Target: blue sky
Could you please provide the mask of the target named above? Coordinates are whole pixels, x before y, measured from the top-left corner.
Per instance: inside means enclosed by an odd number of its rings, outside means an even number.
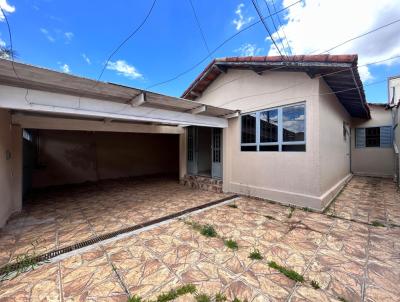
[[[140,1],[111,1],[0,0],[1,7],[10,6],[7,14],[12,30],[14,46],[19,61],[94,79],[98,77],[109,54],[143,19],[152,4],[152,0]],[[207,56],[207,51],[203,43],[191,9],[189,0],[158,0],[146,24],[133,38],[129,40],[111,60],[102,78],[103,81],[113,82],[144,89],[156,83],[170,78],[194,65]],[[346,21],[346,29],[342,29],[336,25],[338,32],[329,33],[333,26],[328,24],[324,30],[330,38],[326,40],[321,28],[311,28],[308,34],[309,23],[316,22],[301,16],[308,16],[313,9],[321,9],[321,14],[331,11],[326,0],[315,0],[306,2],[280,15],[289,40],[296,53],[304,53],[316,47],[322,50],[325,46],[332,46],[352,36],[357,35],[395,19],[392,5],[396,0],[383,0],[386,10],[379,9],[379,15],[373,9],[374,1],[366,1],[371,8],[370,15],[358,16],[365,24],[359,26],[360,20],[353,16]],[[256,21],[258,17],[250,0],[230,1],[192,0],[209,46],[212,49],[247,23]],[[252,54],[258,55],[273,54],[274,50],[263,26],[260,24],[240,34],[215,53],[212,57],[219,57]],[[382,35],[376,33],[372,41],[367,38],[337,51],[363,53],[360,63],[366,63],[400,54],[400,45],[396,38],[389,44],[387,36],[400,31],[397,24],[381,33],[390,50],[371,49],[370,44]],[[152,88],[151,90],[178,97],[209,62],[209,58],[189,73],[170,83]],[[375,65],[362,72],[364,83],[368,85],[384,80],[389,76],[400,73],[399,60],[392,60],[389,65]],[[368,101],[387,102],[386,82],[365,87]],[[0,23],[0,42],[8,44],[8,35],[5,20]],[[275,5],[280,8],[296,0],[276,0]],[[264,1],[258,0],[264,15],[268,15]],[[295,31],[299,30],[307,35],[303,36]],[[302,18],[300,23],[295,18]],[[310,35],[316,39],[308,39]],[[323,18],[319,23],[324,24]]]

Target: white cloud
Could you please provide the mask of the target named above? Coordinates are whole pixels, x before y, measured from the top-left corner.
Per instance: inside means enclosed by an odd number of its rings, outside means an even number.
[[[7,0],[0,0],[0,5],[4,12],[7,13],[11,13],[15,12],[15,6],[12,6],[7,3]],[[3,14],[0,9],[0,21],[4,21],[5,19]]]
[[[256,44],[245,43],[238,48],[233,51],[240,53],[240,56],[255,56],[259,55],[262,51],[263,50],[262,48],[258,48]]]
[[[114,62],[111,62],[113,61],[108,62],[106,69],[117,71],[117,74],[122,75],[131,79],[142,79],[143,75],[133,66],[128,64],[126,61],[122,60],[118,60]]]
[[[91,61],[87,55],[83,53],[82,55],[83,59],[87,62],[86,63],[90,65],[91,63]]]
[[[64,35],[66,39],[66,42],[69,43],[72,39],[74,36],[75,35],[71,32],[65,32]]]
[[[48,30],[44,28],[40,28],[41,33],[51,42],[55,42],[55,38],[52,36]]]
[[[399,0],[355,0],[351,1],[345,0],[304,0],[303,4],[291,6],[284,18],[284,24],[283,28],[294,54],[318,54],[344,41],[397,19],[400,14]],[[398,38],[400,30],[400,22],[393,25],[346,44],[333,50],[330,54],[359,54],[359,65],[381,60],[400,54],[400,42]],[[373,76],[367,67],[360,67],[359,72],[364,81],[371,80]],[[278,55],[276,48],[271,46],[268,55]],[[283,6],[285,7],[291,4],[294,0],[283,0]],[[279,39],[276,31],[273,35],[274,39]],[[396,60],[385,62],[388,66]],[[282,28],[278,28],[281,37]]]
[[[238,16],[233,21],[234,26],[235,24],[236,30],[240,30],[242,27],[250,22],[255,18],[253,17],[245,17],[244,18],[243,9],[245,5],[242,3],[240,3],[237,7],[235,13]]]
[[[6,46],[6,42],[0,38],[0,47],[5,47]]]
[[[69,73],[71,72],[70,68],[68,64],[64,64],[60,66],[60,69],[65,73]]]

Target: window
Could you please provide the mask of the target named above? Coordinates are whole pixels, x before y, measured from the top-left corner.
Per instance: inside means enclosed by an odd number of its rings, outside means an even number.
[[[392,147],[392,126],[382,126],[380,127],[356,128],[356,133],[355,146],[356,148],[377,147],[384,148],[388,148]]]
[[[371,128],[366,128],[365,135],[365,143],[366,147],[380,147],[380,128],[378,127],[375,127]]]
[[[266,152],[277,151],[306,151],[305,138],[305,103],[265,110],[253,113],[242,115],[241,120],[242,124],[241,133],[241,151],[262,151]]]

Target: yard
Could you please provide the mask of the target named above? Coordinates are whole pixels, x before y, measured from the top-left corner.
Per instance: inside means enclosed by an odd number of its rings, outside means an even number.
[[[126,237],[107,240],[57,257],[27,272],[21,273],[0,283],[0,301],[127,301],[129,296],[136,296],[146,300],[156,299],[161,294],[188,284],[194,284],[200,299],[199,292],[214,298],[217,293],[229,300],[252,301],[398,301],[398,281],[400,277],[400,196],[391,180],[362,177],[354,177],[325,214],[314,213],[304,209],[296,209],[250,198],[242,197],[228,204],[224,204],[137,232]],[[108,184],[97,195],[94,190],[68,190],[51,194],[41,202],[50,208],[49,217],[55,217],[54,222],[35,215],[44,212],[33,206],[1,235],[2,263],[12,260],[19,250],[26,251],[28,241],[37,236],[54,246],[93,236],[90,232],[100,233],[139,223],[154,216],[161,216],[223,197],[219,194],[190,190],[177,185],[153,182],[138,184]],[[195,295],[188,293],[175,299],[177,301],[196,301]],[[129,188],[140,188],[144,189],[143,195],[133,195]],[[45,251],[49,245],[41,245],[39,252]],[[129,202],[125,199],[129,196],[138,196]],[[5,253],[13,246],[12,254]],[[63,198],[70,201],[61,202]]]

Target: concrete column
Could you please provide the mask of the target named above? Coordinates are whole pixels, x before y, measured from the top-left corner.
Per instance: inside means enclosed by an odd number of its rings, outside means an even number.
[[[183,134],[179,134],[179,178],[181,179],[185,178],[184,177],[187,173],[187,128],[185,128],[185,130]]]
[[[12,134],[12,173],[12,198],[13,212],[21,211],[22,207],[22,199],[23,199],[22,195],[23,187],[22,189],[23,173],[23,144],[22,131],[21,127],[17,126],[12,126],[11,132]]]

